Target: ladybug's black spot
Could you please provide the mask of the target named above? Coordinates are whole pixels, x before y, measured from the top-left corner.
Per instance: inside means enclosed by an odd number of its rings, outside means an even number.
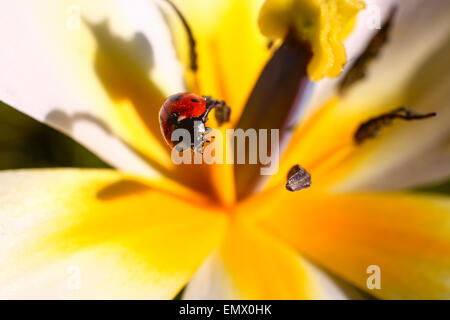
[[[196,99],[191,99],[191,101],[196,103],[200,103],[200,100]]]
[[[177,95],[179,96],[172,97],[170,100],[170,102],[175,102],[179,100],[184,96],[182,95]]]

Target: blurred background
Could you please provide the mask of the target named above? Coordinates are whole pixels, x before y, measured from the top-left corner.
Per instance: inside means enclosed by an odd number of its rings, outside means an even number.
[[[111,167],[92,153],[70,138],[56,130],[45,125],[27,116],[0,101],[0,170],[27,168],[70,167],[97,168],[109,168]]]

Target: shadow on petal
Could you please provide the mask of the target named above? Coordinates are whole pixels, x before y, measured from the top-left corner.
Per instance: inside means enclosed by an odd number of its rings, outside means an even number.
[[[67,114],[62,108],[55,107],[52,111],[47,114],[45,118],[49,123],[52,123],[59,127],[63,131],[67,130],[72,131],[76,123],[84,121],[94,124],[103,130],[107,134],[118,140],[130,150],[146,162],[153,168],[163,175],[169,178],[175,179],[177,177],[172,172],[150,157],[145,154],[129,143],[117,135],[109,125],[105,121],[100,118],[86,112],[73,113],[72,115]]]
[[[148,130],[157,138],[160,145],[165,147],[165,144],[160,133],[160,126],[158,116],[157,117],[160,108],[165,99],[165,94],[150,80],[149,73],[154,65],[153,58],[153,50],[148,40],[143,34],[138,32],[129,40],[123,39],[111,33],[107,21],[105,21],[97,25],[87,22],[88,27],[90,28],[98,46],[95,59],[95,69],[102,84],[105,88],[112,99],[116,101],[129,100],[132,104],[136,112],[142,120]]]
[[[131,195],[138,194],[148,191],[152,189],[151,187],[143,183],[134,180],[128,179],[123,179],[116,182],[110,184],[106,186],[97,193],[97,199],[106,201],[111,200],[119,197],[123,197]]]
[[[158,114],[160,108],[167,96],[151,81],[149,74],[154,65],[152,48],[147,38],[143,34],[138,32],[129,40],[116,36],[112,33],[106,20],[99,24],[86,23],[94,36],[98,46],[95,59],[95,69],[102,84],[112,99],[118,102],[123,101],[129,101],[148,131],[157,142],[157,148],[167,153],[163,156],[155,154],[153,161],[145,152],[133,144],[132,149],[136,152],[145,160],[166,176],[181,182],[193,188],[208,194],[211,188],[207,178],[207,173],[202,166],[187,166],[178,166],[168,169],[164,168],[164,163],[158,162],[165,158],[170,157],[170,150],[163,139],[161,132]],[[127,127],[137,126],[137,123],[126,123]],[[132,141],[125,141],[128,146],[132,145]]]

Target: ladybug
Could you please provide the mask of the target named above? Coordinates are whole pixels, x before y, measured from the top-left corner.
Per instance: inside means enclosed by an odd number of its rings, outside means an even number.
[[[199,96],[192,93],[178,93],[168,97],[163,104],[160,110],[160,124],[162,133],[166,141],[171,148],[175,148],[181,152],[189,148],[202,154],[204,143],[209,141],[204,138],[212,129],[205,126],[208,116],[212,109],[216,109],[215,113],[215,117],[220,126],[225,122],[229,121],[231,110],[223,100],[217,100],[209,96]],[[172,140],[172,134],[177,129],[185,129],[190,133],[191,141],[183,141],[181,142]]]

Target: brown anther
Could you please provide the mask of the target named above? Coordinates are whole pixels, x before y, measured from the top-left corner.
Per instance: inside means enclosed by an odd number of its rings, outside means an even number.
[[[303,168],[299,165],[297,164],[290,169],[287,176],[287,180],[286,189],[293,192],[301,190],[307,188],[311,186],[311,175]]]
[[[205,113],[205,117],[204,122],[206,122],[207,117],[209,113],[212,109],[215,109],[215,118],[219,126],[221,126],[225,123],[230,121],[231,109],[226,103],[225,101],[221,100],[217,100],[213,98],[210,96],[203,96],[206,102],[207,108],[207,112]]]
[[[381,129],[391,124],[394,119],[399,119],[407,121],[416,120],[420,120],[430,118],[438,115],[434,112],[425,114],[420,114],[408,108],[404,107],[400,107],[392,111],[370,119],[360,125],[356,131],[354,135],[354,140],[356,144],[361,144],[368,139],[374,138],[380,133]]]
[[[188,37],[190,49],[190,69],[195,72],[198,70],[197,56],[196,47],[196,42],[191,28],[187,20],[178,8],[172,1],[168,0],[162,0],[167,2],[172,7],[182,23],[184,27]]]
[[[363,79],[366,75],[366,73],[370,65],[375,59],[379,54],[386,43],[387,43],[390,31],[392,27],[392,22],[396,12],[396,7],[393,7],[390,12],[385,22],[381,28],[372,38],[368,44],[365,49],[355,61],[351,68],[349,70],[344,76],[338,86],[339,93],[343,94],[352,86],[357,82]]]

